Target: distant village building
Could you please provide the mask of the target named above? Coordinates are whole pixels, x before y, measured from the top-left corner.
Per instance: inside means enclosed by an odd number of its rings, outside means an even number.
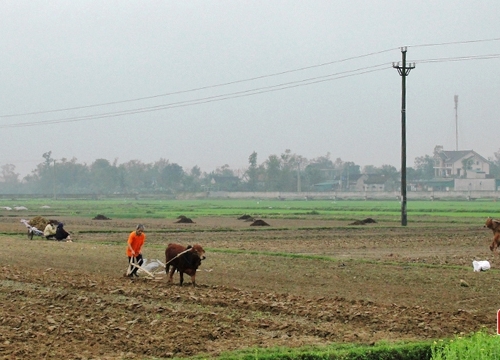
[[[390,179],[383,175],[379,174],[362,174],[357,181],[356,190],[361,191],[390,191],[394,190],[394,182]]]
[[[472,150],[447,151],[442,148],[444,147],[439,145],[434,148],[434,178],[427,180],[418,180],[410,181],[407,185],[407,190],[414,191],[500,191],[500,179],[496,179],[490,173],[490,162],[479,154]],[[381,174],[357,174],[346,177],[338,177],[332,175],[332,179],[324,182],[313,185],[313,189],[317,191],[344,191],[367,192],[379,192],[398,191],[400,188],[400,183]]]
[[[450,151],[445,151],[442,146],[436,146],[434,150],[434,169],[436,178],[445,178],[449,177],[454,178],[473,178],[482,177],[484,178],[489,175],[490,167],[488,160],[472,150]]]
[[[453,189],[456,191],[496,190],[498,190],[498,180],[494,179],[490,174],[490,164],[488,160],[472,150],[450,151],[445,151],[442,146],[436,146],[434,150],[434,158],[435,164],[434,168],[435,174],[435,178],[434,182],[440,181],[444,184],[447,183],[446,189],[450,190],[449,180],[453,179]],[[438,185],[430,189],[433,190],[438,190]]]

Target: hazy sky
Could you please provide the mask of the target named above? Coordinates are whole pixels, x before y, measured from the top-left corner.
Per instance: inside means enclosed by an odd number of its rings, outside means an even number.
[[[472,149],[487,158],[499,150],[500,78],[500,0],[391,1],[387,0],[313,1],[208,1],[38,1],[2,0],[0,4],[0,165],[11,164],[24,176],[44,160],[42,154],[50,150],[54,159],[76,158],[77,162],[90,164],[101,157],[120,164],[134,159],[149,163],[165,158],[189,171],[195,165],[208,172],[226,164],[235,169],[247,168],[250,153],[257,152],[259,165],[272,154],[279,155],[288,149],[309,159],[326,155],[363,166],[388,164],[401,168],[401,78],[391,63],[401,61],[401,46],[408,46],[407,59],[417,64],[407,78],[407,166],[413,166],[415,157],[432,154],[435,145],[443,145],[445,150],[456,150],[455,104],[453,96],[458,95],[458,150]]]

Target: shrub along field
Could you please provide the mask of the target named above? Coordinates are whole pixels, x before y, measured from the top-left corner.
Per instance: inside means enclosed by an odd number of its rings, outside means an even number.
[[[495,333],[496,313],[500,306],[498,298],[500,258],[490,252],[491,231],[483,227],[486,217],[499,214],[498,204],[492,201],[457,202],[425,201],[408,203],[408,227],[400,226],[400,203],[396,201],[288,201],[234,200],[181,201],[173,200],[34,200],[3,200],[0,207],[25,206],[29,210],[19,211],[0,209],[0,235],[2,263],[0,299],[3,305],[0,326],[0,355],[7,358],[158,359],[177,357],[271,357],[270,350],[292,357],[290,351],[305,351],[332,358],[334,353],[358,345],[364,354],[373,354],[381,348],[397,349],[402,344],[422,345],[427,350],[432,342],[478,332]],[[145,258],[163,260],[167,243],[201,244],[208,254],[196,276],[197,287],[193,288],[187,276],[183,287],[178,286],[179,276],[170,285],[162,271],[152,279],[143,274],[136,281],[123,277],[127,267],[125,252],[126,239],[137,223],[145,223],[147,238],[143,253]],[[30,220],[36,216],[62,221],[72,234],[73,243],[49,241],[39,236],[29,240],[21,219]],[[489,260],[491,270],[477,273],[473,271],[472,260]],[[263,220],[270,226],[258,227],[237,218],[244,215]],[[362,225],[349,225],[366,217],[376,221]],[[181,215],[192,219],[194,223],[177,223]],[[110,220],[92,220],[102,214]]]

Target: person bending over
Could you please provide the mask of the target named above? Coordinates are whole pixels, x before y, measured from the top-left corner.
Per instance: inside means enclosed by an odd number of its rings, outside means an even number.
[[[61,241],[72,242],[70,235],[64,228],[63,225],[63,223],[59,223],[57,226],[55,237],[55,238],[57,241]]]
[[[45,228],[44,231],[44,235],[46,239],[54,239],[56,234],[56,227],[54,222],[50,221],[49,222]]]

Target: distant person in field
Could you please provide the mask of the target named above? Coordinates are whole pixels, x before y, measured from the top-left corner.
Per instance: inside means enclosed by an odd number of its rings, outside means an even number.
[[[70,235],[64,228],[64,224],[63,223],[59,223],[57,226],[56,231],[55,238],[57,241],[61,241],[72,242]]]
[[[128,258],[129,266],[132,266],[131,263],[137,263],[140,267],[143,263],[142,248],[145,242],[146,236],[144,232],[145,229],[143,224],[139,224],[136,226],[136,230],[131,232],[128,238],[127,245],[126,253]],[[134,265],[132,271],[127,275],[131,278],[135,276],[138,277],[137,273],[138,269]]]
[[[56,234],[56,226],[54,222],[50,221],[49,222],[45,228],[44,231],[44,235],[46,239],[54,239]]]

